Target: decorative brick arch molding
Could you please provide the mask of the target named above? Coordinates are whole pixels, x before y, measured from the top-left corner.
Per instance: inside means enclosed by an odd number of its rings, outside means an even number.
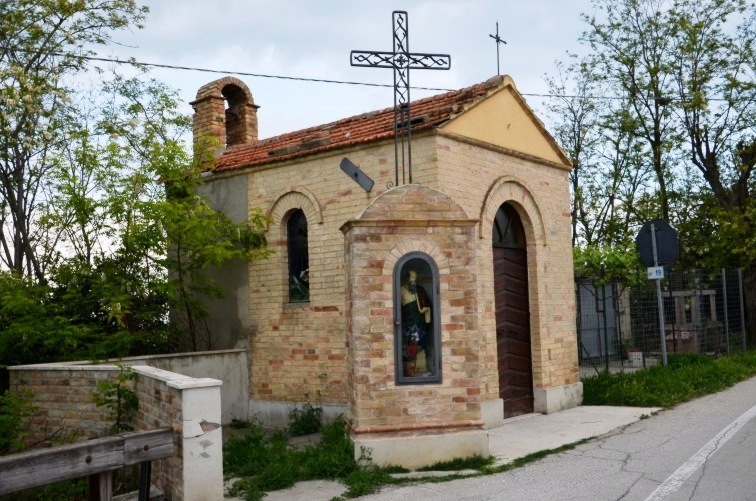
[[[499,208],[503,203],[510,202],[518,211],[525,225],[525,229],[529,240],[535,238],[534,243],[547,246],[547,234],[539,206],[531,191],[522,181],[510,176],[502,176],[495,181],[489,189],[482,204],[480,213],[479,238],[490,238],[494,219]]]
[[[234,86],[241,90],[246,98],[246,102],[254,105],[254,101],[250,90],[244,82],[234,77],[225,77],[203,85],[198,91],[194,100],[198,100],[210,97],[217,97],[224,98],[223,89],[229,86]]]
[[[580,405],[582,398],[582,385],[578,377],[576,332],[575,327],[574,280],[572,266],[572,250],[568,232],[558,227],[564,214],[560,209],[562,201],[555,205],[552,200],[537,200],[532,189],[521,179],[509,175],[498,178],[489,188],[481,207],[478,231],[480,296],[494,302],[494,296],[485,290],[494,291],[491,242],[493,222],[500,205],[510,203],[520,216],[526,235],[530,313],[531,346],[533,370],[534,412],[549,413]],[[487,341],[484,345],[490,348],[489,357],[495,361],[496,345],[495,311],[490,309],[484,312],[481,330]],[[498,388],[498,365],[490,365],[490,386]],[[495,423],[499,416],[491,413],[491,422]],[[496,399],[491,399],[492,405],[499,405]]]
[[[267,210],[266,215],[276,224],[280,224],[288,212],[295,209],[301,209],[305,214],[307,221],[322,224],[323,220],[322,210],[317,199],[310,191],[303,187],[293,187],[279,195]],[[267,221],[265,224],[265,231],[269,230]]]
[[[393,276],[395,266],[399,259],[410,252],[421,252],[430,256],[435,262],[439,270],[439,274],[443,276],[450,274],[450,267],[448,259],[444,253],[438,246],[428,242],[420,241],[413,239],[408,239],[400,242],[393,246],[384,262],[383,273],[384,276]]]

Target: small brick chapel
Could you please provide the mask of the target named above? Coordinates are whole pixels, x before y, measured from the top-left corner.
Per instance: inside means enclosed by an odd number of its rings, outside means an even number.
[[[221,337],[217,348],[245,347],[248,351],[250,413],[270,425],[281,424],[293,402],[320,402],[329,412],[343,412],[350,422],[357,453],[362,445],[372,447],[374,460],[413,467],[443,459],[488,452],[485,429],[501,424],[505,418],[529,412],[549,413],[579,405],[583,397],[578,368],[569,207],[568,159],[518,92],[510,76],[498,76],[480,84],[412,102],[412,172],[396,173],[393,107],[266,139],[258,140],[258,108],[248,87],[237,78],[225,77],[200,88],[194,101],[194,141],[199,144],[211,137],[219,144],[216,169],[206,176],[205,194],[214,206],[238,221],[246,219],[251,208],[259,208],[270,217],[266,238],[274,254],[267,260],[235,264],[215,277],[230,294],[211,305],[212,320]],[[341,170],[345,157],[357,170]],[[355,175],[374,184],[356,183]]]

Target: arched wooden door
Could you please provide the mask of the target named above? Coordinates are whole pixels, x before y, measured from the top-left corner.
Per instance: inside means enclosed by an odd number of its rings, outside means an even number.
[[[499,395],[504,401],[504,418],[533,412],[533,384],[528,285],[527,254],[524,230],[521,220],[512,206],[505,203],[499,208],[493,224],[493,258],[499,387]]]

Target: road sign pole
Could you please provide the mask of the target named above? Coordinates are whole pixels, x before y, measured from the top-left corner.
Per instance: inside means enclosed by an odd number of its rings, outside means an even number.
[[[659,314],[659,322],[661,342],[661,346],[663,365],[667,366],[667,361],[666,338],[664,324],[664,311],[661,287],[661,278],[656,279],[657,298]],[[654,262],[654,266],[659,266],[656,238],[656,229],[653,223],[651,225],[651,236]]]

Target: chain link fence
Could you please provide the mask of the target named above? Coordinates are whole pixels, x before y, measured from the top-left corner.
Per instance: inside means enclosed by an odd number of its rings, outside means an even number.
[[[662,339],[660,315],[663,319],[665,345],[667,354],[694,353],[716,356],[746,350],[745,319],[742,272],[738,269],[722,270],[684,270],[668,272],[661,282],[662,307],[660,309],[655,279],[637,287],[626,287],[617,283],[598,285],[591,280],[579,279],[575,284],[580,371],[581,378],[591,376],[603,371],[631,371],[662,363]]]

